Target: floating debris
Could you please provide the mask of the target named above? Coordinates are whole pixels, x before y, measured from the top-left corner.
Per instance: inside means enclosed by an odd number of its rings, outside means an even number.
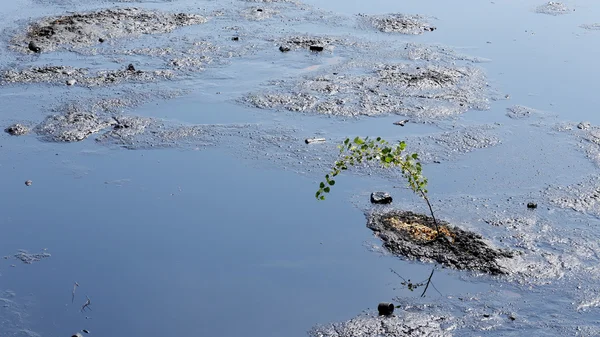
[[[26,186],[31,186],[32,184],[32,180],[26,180],[25,183]]]
[[[393,123],[394,125],[405,126],[405,124],[409,122],[408,118],[407,120],[403,120],[399,121]]]

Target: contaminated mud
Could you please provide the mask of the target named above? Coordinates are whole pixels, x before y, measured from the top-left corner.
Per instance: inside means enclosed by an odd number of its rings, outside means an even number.
[[[523,119],[531,117],[531,116],[540,115],[539,111],[535,109],[520,105],[516,105],[511,107],[507,108],[507,116],[513,119]]]
[[[407,152],[416,152],[423,163],[427,163],[456,160],[461,156],[477,150],[493,147],[501,144],[501,139],[497,132],[498,126],[493,124],[484,124],[475,126],[459,127],[454,130],[437,133],[426,136],[410,137],[406,139],[408,145]]]
[[[600,30],[600,23],[594,23],[592,24],[584,24],[580,26],[582,28],[588,30]]]
[[[5,132],[11,135],[15,136],[19,136],[27,134],[30,130],[27,126],[20,124],[17,123],[10,126],[5,129]]]
[[[370,337],[387,336],[392,337],[415,336],[452,336],[452,328],[444,328],[449,317],[431,315],[424,313],[402,311],[390,317],[378,316],[367,313],[358,316],[348,321],[344,322],[314,327],[310,332],[310,336],[315,337],[359,337],[357,336]]]
[[[14,255],[15,258],[21,261],[25,264],[32,264],[36,262],[40,261],[43,259],[51,257],[51,255],[45,252],[39,253],[30,253],[24,250],[20,250],[17,254]]]
[[[70,86],[77,85],[87,87],[93,87],[118,84],[122,82],[153,82],[161,80],[172,79],[174,75],[171,71],[165,70],[161,70],[147,71],[136,69],[132,66],[125,65],[123,69],[119,70],[90,72],[88,69],[65,66],[54,66],[34,67],[18,71],[14,70],[9,70],[4,73],[3,80],[0,84],[5,85],[9,83],[48,83],[68,85]]]
[[[271,82],[266,92],[253,93],[244,98],[245,102],[262,109],[282,109],[291,111],[350,117],[397,114],[410,117],[416,120],[428,120],[452,117],[465,112],[470,109],[484,110],[488,108],[488,89],[484,73],[479,69],[468,66],[463,67],[425,64],[421,65],[406,63],[376,63],[348,62],[330,73],[317,76],[306,76],[300,80],[279,80]]]
[[[383,242],[384,247],[394,254],[408,258],[424,261],[435,261],[445,266],[458,269],[484,272],[493,275],[499,275],[511,273],[497,261],[514,257],[514,253],[509,251],[495,248],[486,243],[481,235],[463,230],[444,221],[438,220],[436,225],[433,218],[427,216],[405,211],[390,211],[381,213],[375,212],[369,215],[367,225]]]
[[[536,9],[537,14],[538,13],[556,16],[559,15],[568,14],[571,10],[564,4],[560,2],[552,1],[551,1],[539,6]]]
[[[27,47],[30,42],[35,43],[44,52],[50,52],[62,48],[77,48],[86,47],[102,43],[101,40],[110,39],[117,39],[138,36],[144,34],[155,34],[168,33],[179,27],[201,24],[208,20],[204,17],[199,15],[182,13],[164,13],[157,11],[151,11],[138,8],[117,8],[60,16],[50,17],[31,23],[24,34],[18,35],[13,38],[13,49],[24,53],[33,52]]]
[[[430,32],[435,30],[436,28],[427,22],[425,18],[419,15],[407,15],[397,13],[399,14],[375,15],[359,15],[360,18],[368,25],[382,32],[389,33],[397,33],[411,35],[417,35],[422,34],[425,32]]]

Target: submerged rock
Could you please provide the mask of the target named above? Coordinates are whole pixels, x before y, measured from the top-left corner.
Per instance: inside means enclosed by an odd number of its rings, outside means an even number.
[[[560,15],[569,13],[570,11],[568,7],[562,3],[554,1],[550,1],[545,4],[537,7],[536,12],[538,13],[552,15],[557,16],[555,15]]]
[[[5,132],[11,135],[15,136],[19,136],[27,134],[29,132],[29,128],[21,124],[17,124],[14,124],[5,129]]]
[[[388,211],[380,213],[373,213],[369,215],[367,225],[383,242],[384,247],[394,254],[412,259],[435,261],[443,265],[453,268],[484,272],[492,275],[509,274],[508,270],[499,264],[499,260],[511,258],[515,255],[511,252],[494,248],[487,244],[480,235],[451,226],[447,222],[438,220],[439,234],[433,218],[427,216],[405,211]]]
[[[417,15],[393,14],[388,14],[386,15],[359,15],[364,19],[372,26],[382,32],[391,33],[389,32],[414,35],[421,34],[428,31],[434,31],[436,28],[429,24],[424,17]]]
[[[165,13],[137,8],[116,8],[96,11],[44,18],[30,25],[25,33],[13,38],[14,48],[25,52],[25,48],[21,47],[23,43],[31,42],[45,51],[51,51],[63,46],[72,47],[79,47],[97,44],[108,35],[113,39],[134,36],[144,34],[156,34],[170,32],[178,27],[205,23],[207,19],[199,15],[182,13]]]

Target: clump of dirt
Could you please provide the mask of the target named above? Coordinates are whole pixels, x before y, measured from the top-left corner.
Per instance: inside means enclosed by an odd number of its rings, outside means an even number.
[[[19,136],[27,134],[30,131],[28,127],[24,125],[20,124],[17,123],[10,126],[5,129],[4,131],[9,134],[13,136]]]
[[[545,190],[545,194],[549,201],[556,206],[563,208],[571,209],[576,211],[593,215],[600,218],[600,177],[596,176],[592,176],[579,183],[563,187],[550,187]]]
[[[537,13],[552,15],[554,16],[566,14],[570,12],[570,10],[567,6],[562,3],[553,1],[549,1],[543,5],[537,7],[536,10]]]
[[[51,257],[51,255],[47,253],[41,253],[31,254],[24,250],[20,250],[17,254],[14,255],[15,258],[21,261],[26,264],[31,264],[35,262],[37,262],[45,258]]]
[[[276,10],[271,8],[256,7],[254,6],[242,10],[240,15],[248,20],[257,21],[263,20],[271,18],[280,12]]]
[[[303,49],[310,50],[311,47],[322,47],[329,50],[333,49],[335,44],[348,44],[349,42],[333,37],[323,36],[301,35],[296,35],[277,40],[280,44],[280,51]]]
[[[600,23],[594,23],[592,24],[584,24],[580,26],[582,28],[588,30],[600,30]]]
[[[85,13],[81,13],[45,18],[31,24],[25,33],[17,36],[13,40],[14,48],[25,53],[31,52],[27,46],[31,41],[40,48],[43,53],[65,47],[76,48],[98,44],[107,39],[111,39],[135,36],[143,34],[156,34],[170,32],[179,27],[204,23],[208,20],[200,15],[181,13],[165,13],[134,8],[119,8],[115,9],[107,9]]]
[[[483,72],[477,68],[440,65],[420,65],[402,63],[386,64],[372,64],[351,63],[341,66],[333,72],[319,76],[305,77],[299,81],[287,80],[271,81],[270,86],[279,89],[247,95],[244,100],[256,107],[266,109],[283,109],[291,111],[304,111],[330,115],[347,116],[398,114],[411,117],[417,120],[450,117],[464,112],[471,108],[483,110],[488,108],[487,85]]]
[[[48,141],[61,142],[75,142],[84,140],[89,136],[118,123],[112,118],[106,118],[100,117],[93,113],[80,111],[77,107],[73,107],[61,115],[52,115],[47,118],[35,128],[36,133],[44,139]]]
[[[516,105],[511,107],[507,108],[507,116],[513,119],[524,119],[530,117],[534,115],[539,114],[539,111],[535,109],[520,105]]]
[[[173,73],[167,70],[147,71],[137,70],[131,65],[126,68],[121,70],[99,71],[90,75],[89,70],[82,68],[75,68],[67,66],[48,66],[27,68],[19,71],[15,70],[4,71],[2,83],[50,83],[70,85],[77,85],[89,87],[101,86],[115,84],[123,82],[152,82],[161,79],[169,79],[173,77]]]
[[[346,322],[336,323],[315,327],[309,332],[310,336],[315,337],[377,337],[381,336],[392,337],[419,336],[451,336],[452,334],[448,331],[444,331],[442,326],[449,317],[435,315],[424,313],[415,313],[403,311],[398,314],[387,317],[385,316],[376,316],[368,314],[362,314]]]
[[[480,235],[452,226],[447,222],[438,220],[437,227],[432,217],[405,211],[388,211],[380,213],[373,213],[369,215],[367,225],[383,242],[384,247],[394,254],[412,259],[435,261],[443,265],[458,269],[484,272],[493,275],[501,275],[508,274],[511,272],[499,264],[501,260],[511,258],[515,255],[512,252],[494,248],[487,244]]]
[[[424,17],[417,15],[394,14],[380,15],[368,15],[360,14],[359,16],[373,27],[382,32],[391,33],[397,33],[413,35],[418,35],[427,32],[433,31],[437,28],[427,22]]]

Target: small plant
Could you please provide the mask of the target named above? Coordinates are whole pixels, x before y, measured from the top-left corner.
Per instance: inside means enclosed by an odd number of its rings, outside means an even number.
[[[405,154],[406,144],[403,140],[395,145],[391,145],[380,137],[374,139],[357,137],[352,140],[350,138],[346,138],[343,143],[338,146],[340,150],[340,156],[329,173],[325,175],[325,180],[319,184],[319,188],[315,195],[318,200],[325,200],[326,193],[330,193],[331,189],[335,184],[334,178],[342,172],[350,167],[367,162],[376,162],[385,168],[397,167],[401,170],[403,177],[407,179],[408,185],[412,191],[422,197],[428,205],[430,213],[434,221],[437,233],[440,233],[437,222],[431,204],[427,195],[427,180],[422,173],[422,167],[417,153]]]
[[[338,147],[340,151],[338,159],[329,173],[325,175],[325,181],[321,182],[315,196],[319,200],[324,200],[335,184],[335,178],[343,171],[352,166],[369,162],[379,163],[384,168],[399,168],[412,191],[424,199],[428,207],[435,226],[435,231],[424,231],[423,228],[404,224],[414,235],[433,241],[440,237],[445,238],[453,236],[447,229],[439,227],[427,194],[427,180],[422,173],[422,167],[417,153],[405,153],[406,143],[402,141],[395,145],[391,145],[380,137],[373,139],[357,137],[352,140],[348,137]],[[426,281],[415,283],[405,279],[393,270],[394,273],[402,278],[402,285],[413,291],[421,286],[425,287],[420,297],[424,297],[430,285],[433,285],[432,280],[435,270],[435,266]]]

